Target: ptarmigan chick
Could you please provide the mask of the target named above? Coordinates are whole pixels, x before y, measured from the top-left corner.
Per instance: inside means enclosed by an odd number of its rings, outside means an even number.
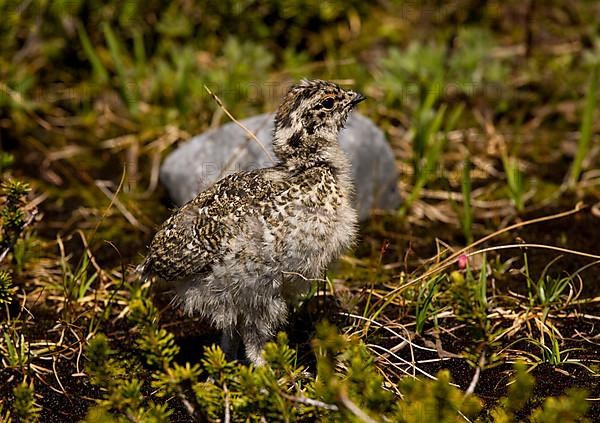
[[[273,147],[278,163],[273,167],[237,173],[222,179],[175,212],[162,226],[153,239],[148,256],[140,269],[144,280],[152,274],[174,283],[178,301],[185,311],[209,318],[215,326],[223,331],[223,348],[230,357],[235,357],[241,339],[249,360],[257,366],[263,363],[262,352],[264,345],[286,321],[288,302],[306,289],[306,280],[321,278],[327,266],[352,244],[356,235],[357,214],[350,204],[353,186],[350,176],[350,163],[338,144],[338,135],[353,108],[366,98],[362,95],[322,80],[304,80],[288,89],[276,114]]]

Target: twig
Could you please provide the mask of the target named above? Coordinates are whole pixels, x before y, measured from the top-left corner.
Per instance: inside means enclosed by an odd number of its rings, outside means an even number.
[[[107,217],[110,210],[115,202],[116,202],[118,193],[120,192],[122,188],[126,178],[126,168],[124,167],[119,184],[114,194],[111,194],[109,190],[105,187],[101,188],[96,181],[96,184],[103,193],[108,196],[111,201],[104,211],[101,217],[96,224],[89,239],[92,240],[97,232],[103,220]]]
[[[280,391],[280,395],[284,398],[291,401],[296,402],[307,405],[334,411],[340,410],[337,406],[333,404],[328,404],[320,401],[305,397],[298,397],[294,396],[281,392]]]
[[[466,395],[470,395],[474,393],[477,384],[479,380],[480,374],[482,369],[485,364],[485,352],[483,352],[481,356],[473,377],[470,384],[468,388],[465,392]]]
[[[76,232],[78,233],[81,239],[89,259],[92,265],[100,277],[101,277],[105,276],[105,272],[103,270],[98,264],[93,254],[92,253],[87,240],[85,237],[85,235],[81,229],[78,229]]]
[[[432,380],[437,380],[437,377],[416,366],[417,362],[411,362],[390,351],[390,350],[382,346],[375,344],[365,344],[368,348],[380,357],[382,357],[392,364],[391,360],[390,360],[382,354],[380,354],[373,350],[374,348],[382,350],[387,354],[407,365],[413,370],[413,374],[408,373],[408,371],[398,368],[400,370],[407,375],[416,378],[416,371],[427,377]],[[457,387],[459,385],[453,385]]]
[[[148,187],[144,193],[144,195],[149,195],[153,193],[156,189],[158,185],[159,180],[160,168],[160,161],[161,157],[159,152],[156,152],[151,155],[151,167],[150,178]]]
[[[486,248],[468,253],[464,254],[468,257],[492,251],[508,249],[519,248],[534,248],[547,249],[555,251],[562,252],[594,259],[600,260],[600,256],[589,253],[579,251],[575,250],[570,250],[565,248],[549,245],[529,243],[525,243],[521,244],[512,244],[496,246]]]
[[[223,387],[223,388],[225,395],[224,403],[225,408],[224,423],[230,423],[230,418],[231,420],[230,413],[230,399],[229,392],[227,388],[227,386],[224,382]]]
[[[8,253],[10,249],[10,247],[6,247],[2,252],[0,255],[0,262],[2,262]]]
[[[96,181],[96,185],[110,200],[111,198],[111,203],[107,209],[113,204],[129,222],[133,226],[145,233],[149,232],[149,229],[138,221],[135,217],[124,205],[117,197],[118,191],[113,194],[107,187],[107,183],[103,181]]]
[[[383,297],[387,299],[380,309],[381,310],[390,303],[405,289],[443,270],[453,264],[459,256],[466,253],[474,247],[483,243],[506,232],[533,224],[561,218],[577,213],[587,207],[579,202],[573,209],[563,212],[526,221],[520,222],[499,230],[478,240],[471,244],[461,249],[439,263],[428,271],[414,279],[396,288]]]
[[[190,416],[190,417],[195,418],[196,414],[196,411],[194,407],[187,398],[183,392],[178,392],[177,395],[178,397],[182,402],[185,407],[187,412]]]
[[[337,314],[344,316],[366,321],[391,333],[396,337],[400,339],[405,343],[410,345],[414,348],[432,352],[436,352],[436,350],[431,348],[424,347],[414,343],[410,338],[406,337],[406,338],[390,328],[390,327],[372,319],[371,319],[358,315],[344,312],[340,312]]]
[[[222,169],[217,178],[217,180],[222,178],[228,170],[232,164],[234,164],[239,157],[241,157],[242,153],[247,151],[248,144],[252,137],[245,137],[244,142],[237,147],[231,154],[228,160],[224,166],[222,166]],[[269,117],[268,115],[263,121],[261,125],[255,129],[258,132],[268,123]]]
[[[270,161],[275,162],[272,156],[261,141],[257,138],[255,134],[233,116],[225,107],[223,103],[219,97],[215,94],[205,85],[204,86],[205,90],[209,93],[217,103],[219,107],[223,110],[228,117],[241,128],[253,139],[258,143],[265,153]]]
[[[58,384],[62,390],[61,394],[63,394],[68,397],[69,397],[69,395],[62,384],[56,368],[56,364],[57,360],[55,356],[53,356],[52,359],[53,363],[52,365],[53,371],[55,378],[58,383]]]
[[[369,423],[378,423],[378,422],[365,413],[365,412],[352,402],[345,391],[344,389],[340,394],[339,398],[343,405],[351,412],[357,417],[364,422]]]

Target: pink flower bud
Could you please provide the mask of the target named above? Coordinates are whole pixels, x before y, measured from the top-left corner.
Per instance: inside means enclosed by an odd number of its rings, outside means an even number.
[[[458,259],[458,265],[460,269],[464,269],[466,268],[468,263],[468,259],[467,255],[463,254],[464,255],[460,255]]]

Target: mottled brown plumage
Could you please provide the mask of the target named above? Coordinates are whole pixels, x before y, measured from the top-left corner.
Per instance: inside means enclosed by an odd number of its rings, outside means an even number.
[[[235,356],[239,339],[243,340],[248,358],[256,365],[262,364],[261,351],[265,343],[287,319],[287,302],[306,289],[306,280],[321,277],[328,264],[352,244],[355,237],[357,216],[350,204],[352,185],[349,174],[350,164],[338,145],[337,136],[354,106],[365,98],[361,94],[342,89],[333,83],[316,80],[301,82],[291,88],[284,97],[276,115],[273,148],[279,162],[275,167],[237,173],[221,180],[175,212],[161,227],[153,239],[148,256],[140,269],[144,279],[152,274],[173,283],[177,292],[177,300],[186,312],[199,314],[208,318],[223,332],[223,347],[230,356]]]

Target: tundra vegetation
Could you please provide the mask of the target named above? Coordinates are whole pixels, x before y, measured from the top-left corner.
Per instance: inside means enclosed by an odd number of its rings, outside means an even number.
[[[187,1],[0,0],[0,359],[0,421],[160,422],[164,421],[549,422],[592,421],[600,415],[600,343],[599,318],[600,200],[598,92],[600,60],[600,4],[585,1],[437,2],[311,0],[267,1]],[[362,227],[358,245],[338,262],[293,311],[290,324],[265,350],[267,365],[258,368],[226,360],[210,325],[175,311],[161,286],[140,283],[135,270],[154,231],[173,207],[157,178],[161,159],[190,136],[229,121],[222,107],[205,91],[207,86],[237,119],[275,109],[285,87],[301,77],[328,79],[352,86],[370,98],[360,109],[384,130],[396,156],[404,204],[397,210],[376,212]]]

